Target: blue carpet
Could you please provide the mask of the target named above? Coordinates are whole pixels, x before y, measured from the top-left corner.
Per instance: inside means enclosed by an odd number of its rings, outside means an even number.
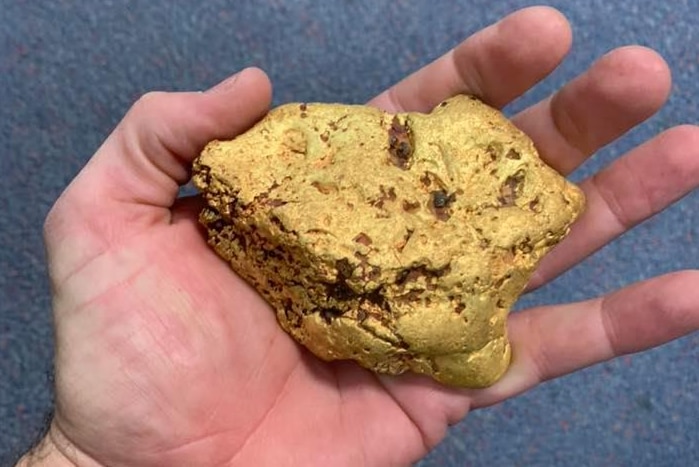
[[[34,439],[51,404],[49,375],[52,353],[50,303],[41,238],[42,220],[55,199],[137,97],[148,90],[203,89],[241,67],[254,64],[267,70],[275,84],[275,104],[292,100],[362,102],[402,76],[441,54],[461,39],[512,10],[533,3],[525,0],[470,0],[317,2],[310,0],[171,2],[162,1],[38,2],[3,0],[0,6],[0,171],[6,177],[0,186],[2,214],[0,218],[0,465],[6,465]],[[699,336],[695,334],[656,350],[610,362],[545,385],[524,396],[471,415],[468,420],[452,428],[449,437],[423,461],[422,466],[501,465],[631,465],[638,466],[699,465]],[[699,121],[699,29],[696,22],[699,0],[620,0],[543,1],[566,12],[575,27],[575,50],[561,68],[545,83],[514,104],[512,111],[534,102],[586,68],[599,55],[616,46],[639,42],[661,51],[674,71],[675,87],[669,104],[653,119],[598,155],[582,172],[588,174],[659,131],[679,123]],[[699,194],[695,192],[671,209],[636,229],[551,285],[526,298],[524,304],[570,301],[596,296],[636,280],[699,264]]]

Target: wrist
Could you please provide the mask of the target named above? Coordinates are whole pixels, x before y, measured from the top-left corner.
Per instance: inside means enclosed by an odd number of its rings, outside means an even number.
[[[76,467],[76,463],[74,459],[69,458],[67,453],[75,450],[70,442],[56,429],[55,424],[52,424],[49,430],[39,443],[20,458],[16,466],[17,467]]]
[[[57,447],[48,433],[38,444],[24,455],[18,462],[16,467],[41,467],[45,466],[56,467],[73,467],[75,466]]]

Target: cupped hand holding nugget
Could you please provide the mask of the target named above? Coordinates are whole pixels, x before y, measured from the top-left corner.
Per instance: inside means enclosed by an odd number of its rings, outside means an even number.
[[[487,389],[447,388],[422,375],[380,376],[349,362],[326,363],[309,354],[282,330],[270,306],[209,247],[197,218],[205,203],[199,198],[177,199],[178,186],[188,181],[192,161],[211,139],[229,139],[247,130],[268,111],[271,91],[265,74],[249,68],[205,93],[147,94],[133,108],[57,202],[46,222],[46,239],[53,290],[56,331],[56,411],[48,436],[22,462],[89,465],[399,465],[420,459],[445,436],[446,429],[473,409],[500,402],[545,381],[616,356],[653,347],[699,328],[699,271],[684,271],[652,279],[589,301],[527,310],[510,317],[508,325],[513,360],[503,378]],[[671,86],[668,68],[656,53],[636,46],[613,50],[554,95],[514,117],[513,122],[533,139],[544,162],[566,176],[596,151],[660,109]],[[428,112],[443,100],[458,94],[474,94],[493,107],[501,108],[549,74],[569,51],[571,35],[567,22],[554,10],[539,7],[523,10],[472,36],[453,50],[372,100],[372,105],[390,112]],[[588,205],[568,236],[543,260],[529,282],[529,288],[542,286],[621,234],[674,202],[699,184],[699,128],[686,126],[669,130],[634,149],[581,184]]]

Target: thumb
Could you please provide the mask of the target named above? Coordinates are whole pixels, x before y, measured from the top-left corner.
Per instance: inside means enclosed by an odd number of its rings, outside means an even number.
[[[57,249],[73,257],[77,253],[93,257],[129,236],[160,224],[167,224],[170,220],[170,209],[177,197],[179,186],[187,182],[192,161],[210,140],[231,138],[246,130],[267,112],[271,99],[271,85],[264,72],[256,68],[247,68],[205,92],[153,92],[145,95],[137,101],[88,163],[63,193],[50,212],[45,225],[45,237],[48,251],[55,254]]]
[[[69,189],[81,195],[84,189],[94,193],[95,203],[110,201],[164,208],[170,208],[177,196],[179,186],[188,180],[190,164],[207,142],[213,139],[230,138],[249,128],[268,110],[271,97],[271,86],[264,72],[255,68],[249,68],[227,79],[213,88],[203,93],[192,92],[176,93],[156,92],[148,93],[138,100]]]

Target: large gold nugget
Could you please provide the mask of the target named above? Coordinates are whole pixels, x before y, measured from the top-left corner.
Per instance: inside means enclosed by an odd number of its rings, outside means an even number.
[[[465,387],[486,387],[500,378],[508,367],[511,350],[506,334],[506,316],[541,258],[568,233],[570,225],[584,207],[583,193],[540,160],[530,139],[506,120],[503,115],[472,97],[458,96],[441,103],[429,115],[414,113],[391,114],[366,106],[322,104],[288,104],[275,109],[253,128],[231,141],[212,141],[194,163],[194,182],[208,203],[200,218],[216,251],[273,306],[283,329],[323,360],[351,359],[373,371],[395,375],[409,370],[427,375],[444,384]]]

